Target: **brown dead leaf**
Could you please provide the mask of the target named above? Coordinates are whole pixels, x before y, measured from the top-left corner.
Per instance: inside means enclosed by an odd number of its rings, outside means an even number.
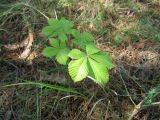
[[[33,32],[30,28],[29,30],[29,34],[28,37],[29,37],[27,46],[25,46],[25,48],[21,55],[20,54],[19,59],[26,59],[28,57],[31,50],[31,48],[34,38]]]

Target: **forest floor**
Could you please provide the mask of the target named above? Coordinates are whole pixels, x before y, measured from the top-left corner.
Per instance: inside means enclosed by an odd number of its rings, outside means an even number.
[[[45,0],[1,0],[0,3],[0,120],[160,120],[160,35],[160,0],[96,0]],[[81,82],[75,83],[69,78],[65,67],[59,65],[53,60],[48,59],[42,56],[42,50],[48,42],[46,38],[41,33],[42,29],[47,23],[47,17],[52,18],[59,18],[64,17],[69,20],[73,21],[75,23],[75,27],[81,31],[87,31],[93,34],[97,47],[106,52],[112,57],[115,67],[110,72],[110,79],[106,86],[102,88],[92,81],[88,79]],[[65,92],[59,90],[61,87],[74,89],[79,93]]]

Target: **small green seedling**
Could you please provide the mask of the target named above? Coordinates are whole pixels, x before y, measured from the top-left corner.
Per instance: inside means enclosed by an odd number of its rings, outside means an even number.
[[[100,86],[104,86],[108,81],[109,79],[109,75],[108,71],[112,68],[114,67],[111,59],[107,54],[96,48],[96,46],[94,43],[94,39],[92,35],[90,33],[86,32],[81,32],[73,28],[74,24],[72,22],[63,18],[59,20],[55,19],[49,19],[48,22],[48,26],[44,27],[42,31],[42,32],[49,40],[50,46],[47,46],[42,52],[43,55],[49,58],[55,58],[58,63],[63,65],[67,65],[69,74],[75,83],[76,82],[81,81],[86,78],[90,78],[100,85]]]

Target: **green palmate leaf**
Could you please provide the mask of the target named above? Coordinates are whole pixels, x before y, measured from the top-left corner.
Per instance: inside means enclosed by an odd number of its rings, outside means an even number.
[[[111,60],[108,56],[104,54],[94,46],[89,44],[86,48],[86,54],[77,49],[72,50],[69,54],[69,57],[77,60],[72,60],[69,64],[69,73],[74,81],[79,81],[83,80],[86,76],[91,76],[95,82],[102,86],[106,84],[108,82],[109,78],[108,69],[113,67]]]
[[[50,45],[53,47],[48,47],[44,49],[42,53],[44,56],[52,58],[52,57],[56,56],[56,61],[57,59],[58,63],[65,65],[66,65],[68,59],[68,55],[70,51],[68,47],[67,49],[65,42],[63,41],[59,41],[55,39],[50,39]]]
[[[73,49],[69,54],[68,56],[73,59],[80,59],[81,57],[85,57],[86,56],[85,53],[84,53],[77,49]]]
[[[93,42],[94,38],[93,37],[90,33],[86,32],[83,32],[82,35],[82,39],[86,42]]]
[[[88,55],[90,55],[100,52],[100,50],[96,48],[96,46],[92,44],[88,44],[86,48],[86,51]]]
[[[106,68],[107,66],[107,69],[111,69],[115,66],[112,64],[112,61],[110,57],[106,54],[102,52],[98,52],[97,54],[92,54],[90,57],[96,61],[103,64]]]
[[[57,40],[53,38],[49,39],[49,42],[51,46],[55,48],[59,48],[60,44],[61,43]]]
[[[47,47],[43,50],[42,54],[47,57],[51,58],[55,56],[57,62],[61,64],[66,65],[67,61],[69,57],[72,59],[68,65],[68,70],[70,75],[72,79],[76,82],[80,81],[89,76],[97,83],[102,86],[106,84],[107,83],[109,79],[108,70],[114,67],[111,59],[108,55],[102,52],[98,49],[96,47],[94,43],[94,39],[92,35],[90,33],[86,32],[81,33],[77,30],[73,29],[73,23],[63,18],[59,20],[53,19],[49,19],[48,22],[48,26],[43,28],[42,33],[48,37],[50,42],[51,47]],[[73,38],[72,42],[80,47],[84,52],[81,51],[77,49],[74,49],[70,51],[70,49],[66,47],[66,41],[71,37],[66,35],[71,34]]]
[[[52,35],[53,36],[54,31],[52,26],[47,26],[42,29],[42,34],[43,34],[48,37]]]
[[[95,79],[92,79],[96,81],[94,82],[96,82],[100,85],[102,86],[106,84],[107,83],[109,79],[109,75],[107,69],[112,68],[113,66],[111,62],[111,59],[105,54],[104,54],[93,45],[88,45],[86,46],[86,50],[88,57],[88,58],[90,69],[90,75]]]
[[[86,32],[81,33],[77,30],[73,29],[72,31],[72,35],[73,35],[75,39],[71,40],[74,41],[72,42],[78,45],[83,49],[85,49],[86,45],[88,44],[92,44],[93,46],[94,42],[93,39],[94,41],[94,39],[92,35],[90,33]]]
[[[66,42],[64,41],[60,41],[53,38],[49,40],[51,46],[52,46],[56,48],[65,48],[66,46]]]
[[[81,40],[81,34],[78,30],[74,29],[71,31],[71,32],[74,37],[78,40]]]
[[[94,60],[89,58],[89,61],[91,69],[94,74],[90,76],[93,76],[91,77],[95,78],[96,81],[94,82],[96,82],[100,85],[102,86],[106,84],[108,82],[109,78],[106,67],[102,64],[97,62]]]
[[[63,40],[67,40],[67,38],[66,34],[71,34],[72,29],[73,25],[73,23],[63,18],[59,20],[53,19],[52,18],[48,20],[48,26],[44,27],[44,30],[43,28],[42,33],[46,36],[51,38],[52,37],[58,37],[59,39],[60,40],[65,41]]]
[[[66,42],[64,41],[59,41],[60,43],[60,48],[65,48],[66,46]]]
[[[57,59],[58,63],[65,65],[66,65],[66,63],[68,59],[68,53],[71,51],[67,48],[66,48],[59,50],[59,51],[56,56],[56,61]]]
[[[77,82],[82,80],[87,77],[87,76],[89,72],[88,68],[87,59],[86,57],[83,57],[77,60],[73,60],[69,63],[68,67],[69,69],[69,73],[74,81]]]
[[[72,30],[73,25],[74,26],[72,22],[65,19],[66,18],[61,18],[60,22],[63,26],[63,29],[64,33],[70,34]]]
[[[94,45],[89,45],[91,44],[87,45],[86,50],[87,53],[90,57],[91,58],[96,61],[103,64],[103,65],[107,67],[107,69],[110,69],[114,67],[114,64],[113,66],[112,61],[110,57],[105,53],[96,48],[96,46]]]
[[[79,40],[77,39],[72,39],[72,42],[77,45],[81,47],[82,49],[81,45],[82,46],[83,43]]]
[[[49,27],[50,26],[52,26],[54,30],[55,30],[61,27],[61,22],[60,24],[59,20],[51,18],[51,19],[48,20]]]
[[[64,41],[68,39],[66,35],[67,34],[62,33],[58,35],[58,39],[62,41]]]
[[[83,44],[83,40],[81,38],[81,33],[77,30],[73,29],[71,33],[75,39],[72,39],[72,42],[77,45],[81,45],[80,46]]]
[[[52,58],[53,57],[57,54],[58,50],[55,48],[51,47],[47,47],[42,51],[42,55],[44,55],[46,57]]]

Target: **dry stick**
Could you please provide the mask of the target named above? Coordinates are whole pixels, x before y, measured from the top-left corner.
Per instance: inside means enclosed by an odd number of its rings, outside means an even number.
[[[132,113],[128,120],[132,120],[134,117],[134,116],[138,114],[140,110],[141,111],[142,110],[141,107],[143,103],[143,101],[142,101],[137,105],[136,104],[135,108]]]
[[[128,71],[124,68],[124,65],[122,68],[125,74],[130,78],[141,88],[143,87],[136,81],[136,80],[137,79],[129,75]]]
[[[148,105],[143,105],[144,100],[143,100],[137,105],[136,106],[128,120],[133,120],[134,116],[138,114],[141,110],[146,109],[148,107],[160,105],[160,102],[155,102]]]
[[[50,18],[44,14],[44,13],[39,10],[28,4],[24,4],[26,3],[22,4],[23,5],[33,9],[39,13],[43,16],[48,20]]]
[[[85,111],[83,110],[86,110],[88,106],[91,102],[94,96],[94,93],[93,95],[89,100],[83,107],[82,105],[83,108],[79,110],[79,112],[76,117],[73,118],[73,120],[77,120],[81,113]]]
[[[105,120],[107,120],[109,118],[108,115],[109,108],[110,104],[110,99],[108,102],[107,109],[105,113],[106,113],[105,116]]]
[[[128,90],[123,78],[121,75],[120,70],[118,70],[119,72],[120,77],[123,83],[128,96],[129,96],[129,97],[131,101],[134,105],[135,107],[136,105],[132,98],[131,97],[131,96]]]
[[[55,9],[54,8],[54,13],[57,20],[58,18],[57,13]]]
[[[91,115],[93,111],[97,104],[103,100],[105,99],[100,99],[96,102],[95,103],[91,109],[87,114],[87,118],[89,118]]]

